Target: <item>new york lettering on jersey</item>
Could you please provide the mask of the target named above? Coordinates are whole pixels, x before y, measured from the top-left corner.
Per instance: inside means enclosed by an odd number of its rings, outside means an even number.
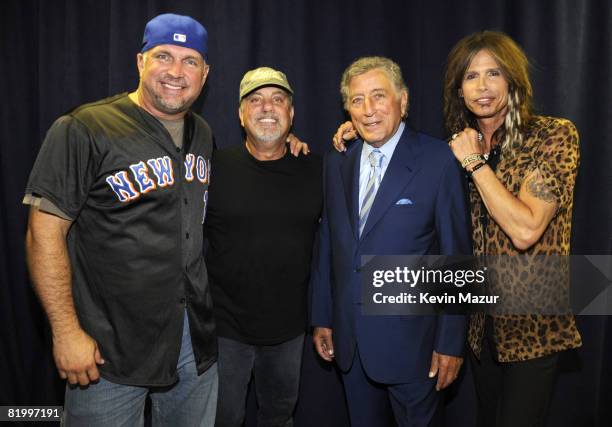
[[[174,178],[173,165],[172,159],[168,156],[163,156],[142,161],[132,164],[128,167],[129,172],[125,170],[120,171],[106,177],[106,181],[121,203],[136,199],[141,195],[157,189],[172,186],[175,182]],[[195,178],[203,185],[208,184],[210,175],[210,160],[206,160],[201,154],[197,156],[192,153],[188,153],[185,157],[184,163],[185,169],[184,180],[191,183]]]

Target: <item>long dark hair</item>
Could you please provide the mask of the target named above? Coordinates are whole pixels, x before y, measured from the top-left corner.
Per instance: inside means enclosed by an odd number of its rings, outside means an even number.
[[[472,112],[468,110],[463,99],[458,95],[465,73],[475,55],[481,50],[485,50],[495,59],[508,83],[508,101],[507,112],[504,123],[494,134],[494,138],[501,143],[503,151],[512,153],[522,145],[523,134],[533,115],[532,104],[532,87],[529,79],[528,68],[529,64],[526,55],[516,42],[504,33],[495,31],[484,31],[475,33],[465,37],[458,42],[449,53],[445,70],[444,85],[444,104],[445,126],[450,133],[458,132],[467,127],[477,127],[475,118]]]

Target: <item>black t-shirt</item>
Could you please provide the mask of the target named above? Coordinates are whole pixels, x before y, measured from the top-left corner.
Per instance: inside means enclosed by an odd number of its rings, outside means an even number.
[[[277,160],[259,162],[241,145],[217,151],[213,154],[213,170],[215,178],[212,183],[205,226],[205,238],[209,239],[206,254],[218,335],[252,344],[275,344],[291,339],[304,332],[306,323],[306,300],[314,238],[322,208],[322,159],[313,154],[296,158],[289,153]]]
[[[106,362],[100,368],[102,377],[117,383],[147,386],[163,386],[177,382],[176,367],[179,354],[185,306],[188,314],[193,348],[198,371],[202,372],[216,360],[216,346],[210,294],[202,251],[202,227],[210,178],[211,130],[203,119],[191,112],[185,117],[183,149],[176,147],[167,131],[159,121],[123,94],[80,107],[55,122],[48,132],[29,179],[26,192],[46,198],[73,220],[67,239],[72,270],[73,296],[76,311],[83,329],[95,339]]]

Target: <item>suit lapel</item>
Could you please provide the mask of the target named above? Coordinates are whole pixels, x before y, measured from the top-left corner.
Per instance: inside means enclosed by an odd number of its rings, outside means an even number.
[[[346,158],[341,167],[341,172],[346,202],[347,212],[349,212],[350,222],[352,229],[354,238],[358,241],[359,237],[358,225],[359,223],[358,216],[359,218],[359,173],[361,153],[363,148],[363,144],[360,140],[360,142],[353,144],[353,149],[348,153]]]
[[[421,150],[419,143],[417,134],[406,127],[396,147],[388,167],[376,195],[370,212],[362,234],[364,237],[384,215],[387,210],[396,203],[401,192],[412,179],[420,168],[420,158]]]

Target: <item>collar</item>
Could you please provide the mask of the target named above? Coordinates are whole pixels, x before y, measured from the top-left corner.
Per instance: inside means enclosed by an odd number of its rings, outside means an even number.
[[[378,149],[385,157],[385,162],[388,164],[401,137],[405,128],[405,123],[402,121],[394,135],[384,144],[380,147]],[[364,141],[363,146],[363,153],[367,159],[371,152],[375,150],[376,148],[372,146]]]

